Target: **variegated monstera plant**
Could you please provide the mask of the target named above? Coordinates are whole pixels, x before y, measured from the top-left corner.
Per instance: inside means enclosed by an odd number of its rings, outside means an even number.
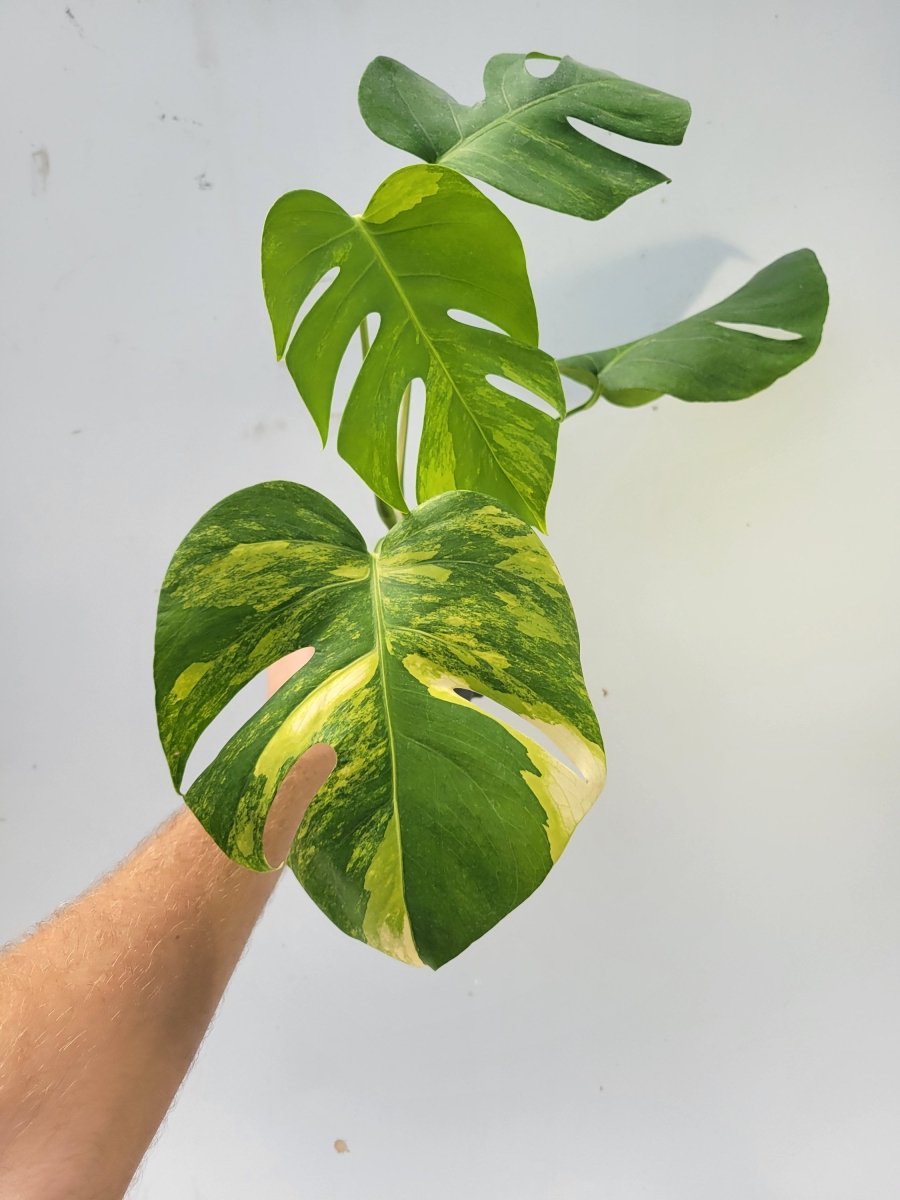
[[[376,135],[424,161],[390,174],[358,217],[315,190],[292,191],[274,203],[262,235],[262,276],[276,346],[325,443],[328,436],[338,368],[356,334],[363,354],[337,432],[337,450],[371,488],[388,531],[372,550],[333,502],[299,483],[275,481],[244,489],[214,506],[191,530],[173,557],[160,596],[155,661],[159,729],[176,788],[199,735],[240,689],[270,663],[303,646],[315,653],[239,730],[185,793],[185,800],[224,852],[249,868],[267,870],[262,838],[269,809],[291,766],[316,742],[334,746],[338,764],[313,801],[294,841],[287,862],[319,907],[344,931],[406,962],[439,967],[488,930],[538,887],[603,785],[606,764],[599,727],[584,684],[575,619],[562,581],[541,539],[562,423],[600,400],[635,407],[665,394],[696,402],[735,400],[755,393],[809,358],[818,346],[827,306],[827,285],[814,253],[800,249],[769,265],[727,300],[661,331],[624,345],[556,360],[542,348],[522,244],[510,220],[467,176],[534,204],[595,221],[666,177],[577,130],[572,118],[643,144],[678,144],[690,118],[687,102],[564,57],[540,78],[527,64],[538,55],[504,54],[486,64],[484,100],[467,107],[397,61],[378,57],[363,74],[358,96],[363,118]],[[405,487],[410,386],[423,380],[426,401],[412,489]],[[585,401],[567,410],[560,374],[589,388]],[[485,696],[517,719],[471,702]]]

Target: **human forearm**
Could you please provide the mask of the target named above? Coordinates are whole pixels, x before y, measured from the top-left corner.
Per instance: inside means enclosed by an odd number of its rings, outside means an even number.
[[[175,816],[108,877],[0,957],[0,1194],[23,1197],[105,1200],[122,1196],[193,1058],[250,933],[274,885],[278,873],[259,875],[232,864],[216,847],[186,809]],[[281,862],[309,800],[334,759],[325,747],[298,765],[267,829],[266,848],[270,861]]]

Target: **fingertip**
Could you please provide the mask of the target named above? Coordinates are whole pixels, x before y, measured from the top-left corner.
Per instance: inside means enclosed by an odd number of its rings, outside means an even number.
[[[310,646],[301,648],[288,654],[269,666],[266,674],[267,696],[270,697],[299,670],[308,663],[314,653],[314,648]]]
[[[267,862],[275,869],[283,866],[311,801],[330,775],[337,763],[337,754],[329,743],[316,743],[297,759],[285,776],[272,803],[266,821],[263,838],[263,850]]]

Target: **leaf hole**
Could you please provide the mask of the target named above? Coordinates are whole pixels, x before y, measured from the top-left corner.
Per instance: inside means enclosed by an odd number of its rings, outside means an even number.
[[[503,723],[535,742],[580,779],[586,779],[583,771],[561,747],[548,735],[546,731],[527,718],[507,708],[488,697],[465,687],[455,687],[455,693],[488,715]]]
[[[498,390],[514,397],[526,403],[530,406],[555,418],[559,418],[559,413],[550,402],[539,396],[526,387],[508,379],[503,376],[490,374],[486,376],[487,381]]]
[[[365,319],[370,348],[374,343],[382,322],[381,312],[375,311],[367,315]]]
[[[546,78],[554,74],[558,68],[560,60],[557,56],[548,56],[537,54],[528,54],[525,59],[525,68],[529,74],[537,78]]]
[[[316,283],[304,299],[293,321],[290,332],[285,344],[285,351],[289,347],[300,325],[316,303],[332,284],[339,274],[340,267],[336,266],[329,269]]]
[[[748,334],[769,340],[780,341],[793,341],[802,339],[802,335],[782,328],[747,323],[716,321],[716,325],[722,328]]]
[[[362,359],[362,350],[361,335],[358,328],[356,333],[349,340],[342,355],[335,382],[329,434],[333,434],[346,408],[346,403],[360,370]],[[365,321],[370,350],[374,345],[383,320],[378,311],[367,314]]]
[[[224,746],[259,710],[264,700],[308,662],[314,652],[312,646],[293,652],[260,672],[245,684],[230,700],[201,734],[188,759],[182,785],[182,792],[186,791],[213,761]],[[273,678],[278,681],[274,687],[271,682]],[[290,664],[294,669],[288,670]]]
[[[508,336],[507,331],[500,326],[480,316],[461,309],[448,309],[448,315],[457,323],[494,332],[500,333],[504,336]]]
[[[410,383],[410,391],[406,443],[403,474],[401,481],[404,496],[410,505],[414,502],[416,495],[416,470],[424,423],[426,395],[424,380],[415,377]],[[398,438],[401,414],[398,413]]]
[[[623,133],[617,133],[577,117],[567,115],[566,120],[573,130],[603,148],[627,158],[632,162],[645,165],[641,160],[635,157],[635,143],[638,139]],[[654,154],[661,151],[665,152],[667,147],[654,144],[653,148]]]
[[[591,123],[581,118],[567,116],[566,120],[573,130],[605,148],[610,148],[610,143],[614,136],[606,129]],[[621,140],[623,148],[630,145],[630,140],[622,136]]]

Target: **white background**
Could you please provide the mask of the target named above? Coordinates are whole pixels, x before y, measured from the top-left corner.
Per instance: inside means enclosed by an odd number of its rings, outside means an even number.
[[[547,349],[560,355],[598,348],[647,332],[727,293],[771,259],[806,244],[818,251],[834,296],[820,355],[765,394],[737,405],[599,408],[564,428],[548,539],[580,616],[586,672],[608,744],[610,783],[546,885],[492,933],[438,974],[411,971],[340,935],[287,878],[258,928],[200,1057],[132,1193],[141,1200],[358,1200],[724,1200],[886,1200],[900,1195],[900,878],[898,874],[898,437],[898,8],[891,2],[672,0],[467,0],[450,4],[292,0],[6,2],[0,10],[0,311],[3,671],[0,770],[0,937],[13,937],[107,869],[176,805],[155,733],[150,670],[157,589],[171,552],[197,516],[229,491],[268,478],[295,478],[329,493],[373,537],[379,529],[364,489],[330,448],[324,454],[285,370],[275,363],[258,278],[258,238],[269,203],[292,187],[316,187],[358,212],[382,177],[408,159],[370,136],[355,109],[356,82],[371,56],[391,53],[470,102],[490,53],[536,49],[572,55],[691,99],[695,116],[683,148],[643,151],[674,178],[596,225],[500,199],[524,237]]]

